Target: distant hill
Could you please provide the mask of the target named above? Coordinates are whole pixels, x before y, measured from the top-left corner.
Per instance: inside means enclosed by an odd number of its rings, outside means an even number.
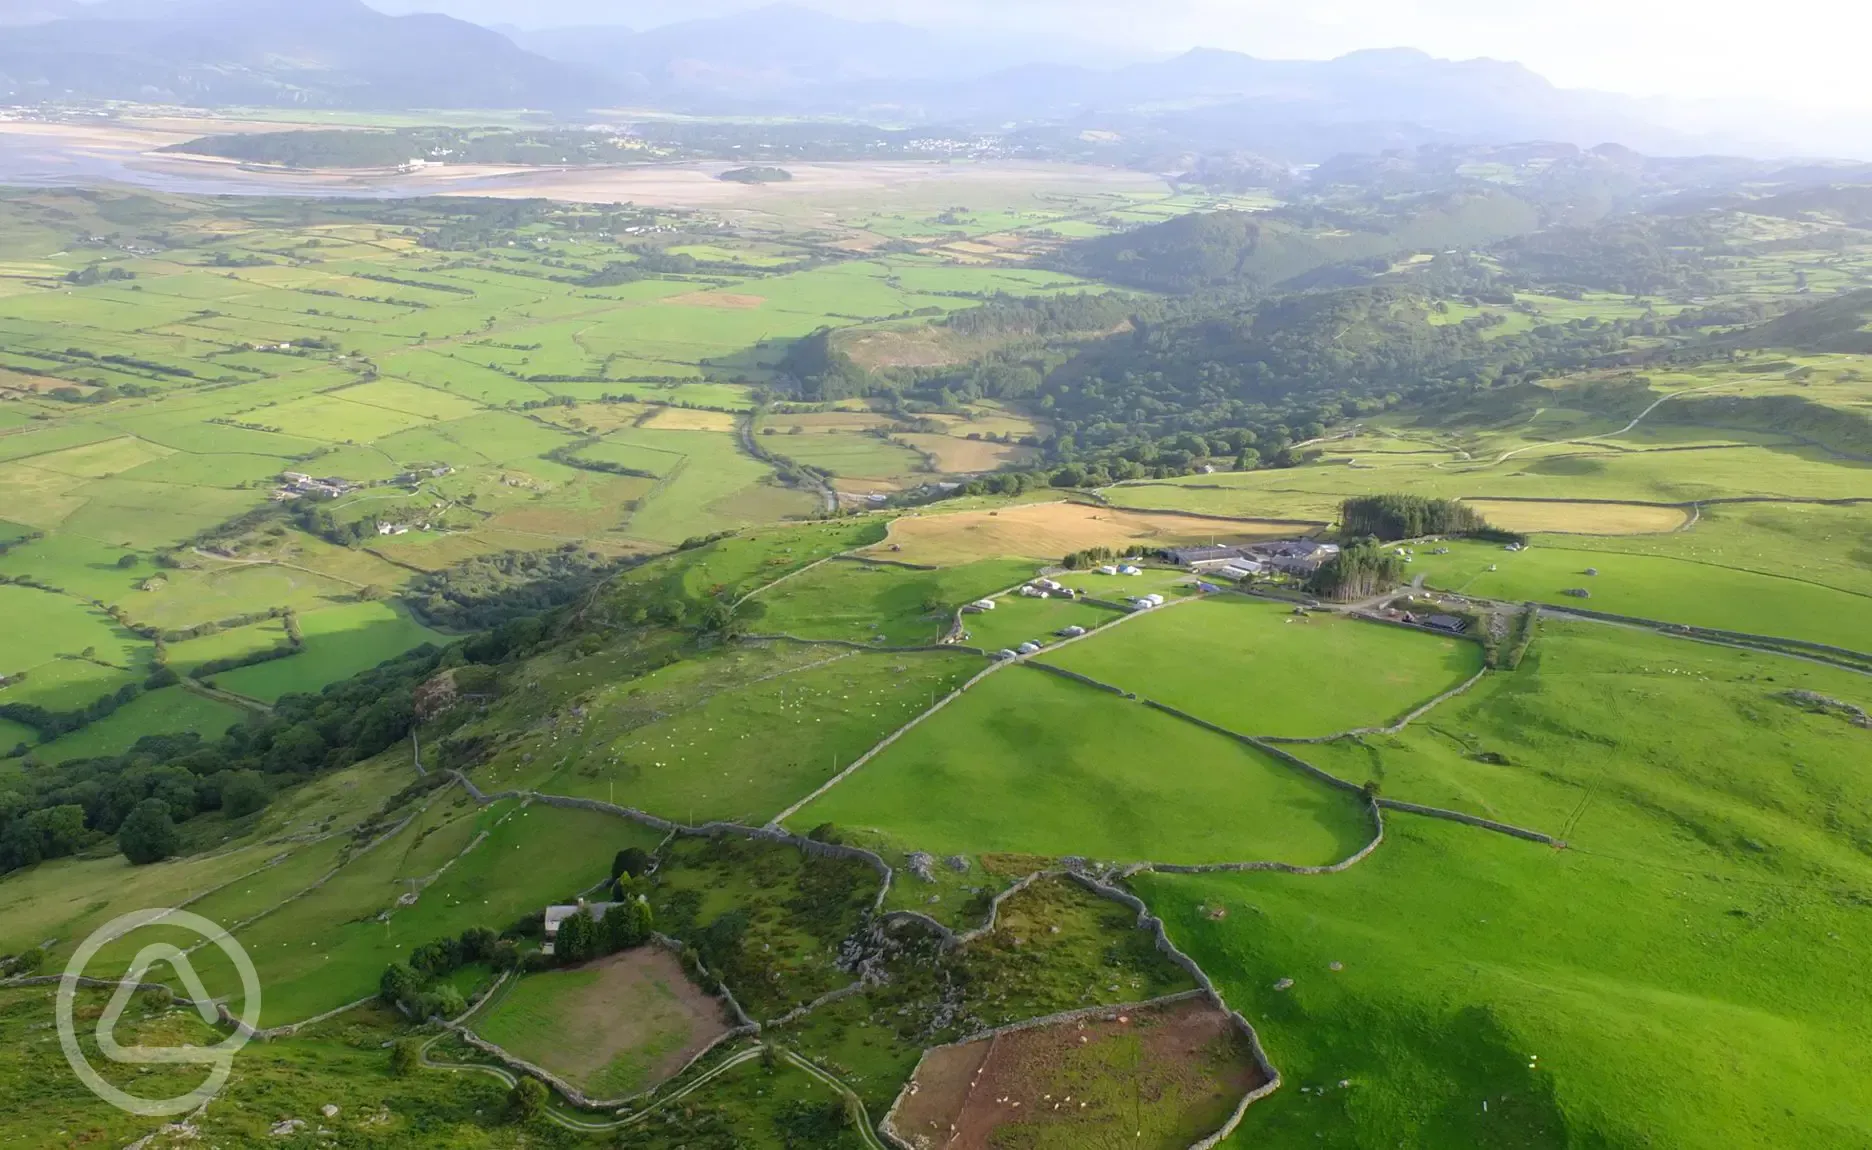
[[[1425,196],[1392,212],[1363,214],[1319,209],[1261,213],[1225,212],[1191,214],[1146,227],[1075,244],[1059,256],[1061,267],[1098,279],[1146,289],[1181,293],[1234,286],[1263,288],[1278,285],[1326,265],[1385,257],[1402,252],[1458,246],[1479,246],[1538,229],[1541,215],[1533,205],[1503,191]]]
[[[634,90],[701,101],[719,107],[744,107],[757,100],[783,99],[795,103],[808,93],[855,91],[871,85],[917,80],[955,81],[1022,62],[1021,50],[889,21],[851,21],[795,5],[778,4],[730,16],[677,22],[640,32],[605,26],[509,31],[515,42],[534,52],[598,70]]]
[[[1739,332],[1724,341],[1732,346],[1753,349],[1772,348],[1791,348],[1807,353],[1820,352],[1859,355],[1872,354],[1872,289],[1861,289],[1843,293],[1789,313],[1756,327]]]
[[[0,40],[0,100],[105,99],[160,101],[199,105],[242,104],[380,108],[426,107],[580,108],[603,101],[612,89],[581,71],[528,52],[490,30],[440,15],[385,16],[357,0],[106,0],[71,17],[11,28]]]

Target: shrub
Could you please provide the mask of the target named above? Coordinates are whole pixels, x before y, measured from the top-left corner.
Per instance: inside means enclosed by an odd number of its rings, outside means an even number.
[[[524,1077],[519,1079],[509,1093],[507,1101],[509,1114],[515,1121],[524,1122],[537,1117],[545,1108],[548,1098],[548,1090],[537,1078]]]
[[[392,1045],[390,1053],[390,1071],[393,1076],[402,1077],[412,1074],[420,1063],[420,1043],[413,1039],[402,1039]]]

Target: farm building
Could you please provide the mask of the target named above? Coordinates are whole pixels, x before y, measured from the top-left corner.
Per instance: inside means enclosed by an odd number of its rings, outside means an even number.
[[[992,599],[985,598],[972,602],[964,609],[980,612],[994,611],[998,604]]]
[[[581,898],[576,905],[555,905],[546,907],[544,918],[544,933],[545,941],[541,952],[551,956],[558,932],[563,921],[574,916],[582,910],[589,911],[594,920],[602,920],[609,910],[624,904],[618,903],[589,903]]]
[[[1167,549],[1164,554],[1169,561],[1180,566],[1195,567],[1206,564],[1224,563],[1241,557],[1244,553],[1242,547],[1218,546],[1199,546]]]
[[[1257,546],[1253,549],[1257,558],[1278,571],[1288,574],[1310,576],[1328,561],[1337,556],[1340,550],[1338,545],[1309,540],[1292,540]]]
[[[1220,566],[1209,569],[1204,573],[1220,578],[1238,582],[1247,581],[1264,572],[1266,568],[1264,564],[1257,560],[1243,558],[1230,561]]]
[[[1056,634],[1061,637],[1072,638],[1078,637],[1087,633],[1086,628],[1077,625],[1073,625],[1060,630]]]
[[[1038,642],[1029,641],[1021,643],[1017,649],[1018,654],[1025,655],[1036,653],[1041,650],[1041,646]]]
[[[1424,625],[1435,629],[1457,634],[1464,632],[1467,626],[1466,621],[1460,617],[1444,614],[1436,614],[1423,617],[1419,621]]]

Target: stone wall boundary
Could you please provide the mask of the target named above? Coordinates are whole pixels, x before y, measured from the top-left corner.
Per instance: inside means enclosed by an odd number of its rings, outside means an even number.
[[[1250,1105],[1280,1088],[1283,1078],[1269,1058],[1256,1030],[1240,1012],[1230,1008],[1207,974],[1170,940],[1161,918],[1151,913],[1147,905],[1134,894],[1095,877],[1075,871],[1068,875],[1093,893],[1120,903],[1136,911],[1138,927],[1151,932],[1158,950],[1191,975],[1203,994],[1228,1015],[1230,1020],[1247,1041],[1254,1059],[1267,1080],[1262,1086],[1244,1096],[1222,1127],[1191,1145],[1190,1150],[1209,1150],[1231,1135],[1240,1124]]]
[[[1490,672],[1490,668],[1484,667],[1466,680],[1414,708],[1391,725],[1380,727],[1357,728],[1329,735],[1306,737],[1272,736],[1257,736],[1263,743],[1296,745],[1309,744],[1326,744],[1346,738],[1399,734],[1410,724],[1444,703],[1465,694],[1482,681]]]
[[[1633,625],[1683,637],[1771,648],[1793,648],[1792,653],[1810,652],[1850,660],[1859,665],[1851,669],[1863,670],[1872,663],[1872,653],[1786,637],[1766,636],[1627,616],[1575,607],[1540,603],[1537,608],[1543,613],[1578,617],[1595,621]]]
[[[835,638],[810,638],[782,632],[769,633],[753,633],[740,636],[740,642],[755,643],[789,642],[803,645],[839,647],[862,653],[897,654],[936,652],[961,652],[986,656],[986,652],[978,648],[952,643],[923,644],[904,646],[892,646]]]
[[[1375,803],[1386,809],[1457,822],[1562,849],[1567,847],[1567,842],[1541,832],[1476,816],[1462,812],[1410,803],[1392,799],[1378,798]]]
[[[380,996],[373,994],[300,1021],[266,1029],[251,1029],[233,1017],[224,1004],[218,1004],[218,1010],[223,1022],[232,1024],[237,1033],[245,1033],[248,1037],[262,1041],[270,1041],[284,1037],[292,1037],[305,1028],[321,1023],[370,1003]]]
[[[1000,661],[992,664],[978,672],[932,706],[889,735],[819,787],[772,818],[768,825],[777,829],[789,818],[793,816],[886,750],[910,731],[951,704],[983,679],[1009,665],[1013,661]]]
[[[678,1081],[699,1063],[725,1044],[759,1034],[761,1027],[747,1016],[726,985],[712,975],[698,957],[696,964],[702,976],[716,984],[718,1000],[728,1007],[737,1023],[693,1056],[667,1078],[646,1090],[618,1099],[592,1099],[580,1089],[544,1068],[519,1057],[473,1032],[465,1021],[484,1005],[509,979],[511,972],[506,972],[473,1004],[454,1020],[434,1019],[443,1029],[453,1033],[475,1048],[497,1059],[511,1071],[537,1077],[578,1108],[593,1110],[616,1110],[654,1094],[667,1084]],[[652,935],[650,943],[680,955],[683,948],[679,941],[659,933]]]
[[[1131,700],[1135,700],[1139,697],[1120,688],[1073,671],[1034,659],[1029,661],[1029,665],[1037,669]]]
[[[1035,871],[1021,877],[995,895],[983,922],[974,927],[958,931],[922,912],[908,909],[885,912],[879,917],[882,923],[917,922],[939,936],[943,950],[952,950],[986,936],[995,929],[1003,902],[1025,890],[1035,882],[1048,877],[1057,877],[1066,873],[1063,868],[1052,868]]]
[[[820,996],[807,1004],[795,1007],[783,1014],[760,1025],[762,1029],[782,1027],[823,1007],[844,999],[858,995],[868,988],[867,982],[861,978],[847,986],[841,987]]]

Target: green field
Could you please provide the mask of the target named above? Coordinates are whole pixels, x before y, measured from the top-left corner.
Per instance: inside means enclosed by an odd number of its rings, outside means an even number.
[[[1512,554],[1495,545],[1458,542],[1447,556],[1428,555],[1420,548],[1412,573],[1422,572],[1429,586],[1490,598],[1537,601],[1647,619],[1821,643],[1859,651],[1872,651],[1872,597],[1798,579],[1677,558],[1538,546]],[[1575,589],[1591,593],[1585,600],[1564,593]],[[1599,574],[1585,575],[1589,566]]]
[[[1482,668],[1482,649],[1475,643],[1326,614],[1297,615],[1286,605],[1227,594],[1151,614],[1046,658],[1065,668],[1179,708],[1235,731],[1254,735],[1317,736],[1355,728],[1386,725]]]
[[[1025,562],[992,560],[929,571],[838,559],[760,593],[752,625],[759,631],[871,643],[881,636],[887,645],[902,646],[932,643],[945,636],[960,605],[999,592],[1034,575],[1034,565]]]
[[[711,819],[732,819],[757,825],[806,794],[980,669],[977,661],[961,654],[876,654],[791,648],[775,659],[760,659],[698,679],[682,666],[641,680],[614,695],[606,717],[559,741],[526,744],[519,754],[550,753],[561,768],[541,789],[606,799],[693,824]]]
[[[1292,1146],[1389,1144],[1560,1146],[1654,1140],[1693,1145],[1718,1128],[1729,1146],[1848,1145],[1872,1136],[1864,1111],[1844,1103],[1866,1070],[1864,1003],[1854,991],[1857,954],[1868,938],[1864,916],[1830,893],[1783,882],[1757,862],[1719,863],[1708,846],[1693,871],[1631,864],[1615,853],[1559,851],[1453,824],[1393,815],[1384,849],[1356,868],[1325,880],[1281,875],[1139,876],[1133,883],[1235,1008],[1251,1017],[1276,1067],[1310,1092],[1284,1089],[1251,1109],[1235,1141],[1243,1145]]]
[[[120,755],[130,750],[137,740],[147,735],[194,732],[211,741],[252,716],[250,712],[218,700],[198,695],[177,686],[141,695],[106,718],[33,749],[34,758],[46,762],[60,762],[68,759]]]
[[[1238,743],[1148,708],[1034,669],[1014,667],[988,678],[788,821],[801,828],[825,822],[881,835],[904,848],[943,853],[997,851],[1180,863],[1269,860],[1314,866],[1336,862],[1366,845],[1372,830],[1355,796],[1339,793]]]
[[[1602,624],[1546,620],[1520,669],[1487,677],[1474,691],[1445,705],[1400,734],[1301,748],[1303,757],[1349,781],[1376,781],[1387,796],[1474,813],[1554,834],[1583,849],[1675,867],[1693,866],[1707,844],[1739,844],[1783,873],[1841,874],[1859,866],[1854,845],[1867,830],[1861,795],[1868,789],[1857,768],[1864,733],[1842,719],[1811,714],[1784,697],[1787,691],[1804,690],[1865,707],[1872,702],[1866,676],[1801,660],[1686,641]],[[1662,810],[1672,812],[1672,829],[1665,834],[1650,825]]]
[[[215,676],[214,683],[226,690],[270,702],[285,694],[314,692],[326,684],[362,671],[423,643],[441,641],[444,637],[414,621],[398,604],[362,603],[314,612],[300,617],[307,646],[300,654]]]
[[[1045,645],[1060,641],[1059,631],[1075,626],[1091,630],[1123,618],[1124,614],[1109,608],[1088,603],[1007,595],[999,598],[993,611],[967,613],[963,622],[966,643],[992,652],[1017,647],[1026,642],[1037,642]]]

